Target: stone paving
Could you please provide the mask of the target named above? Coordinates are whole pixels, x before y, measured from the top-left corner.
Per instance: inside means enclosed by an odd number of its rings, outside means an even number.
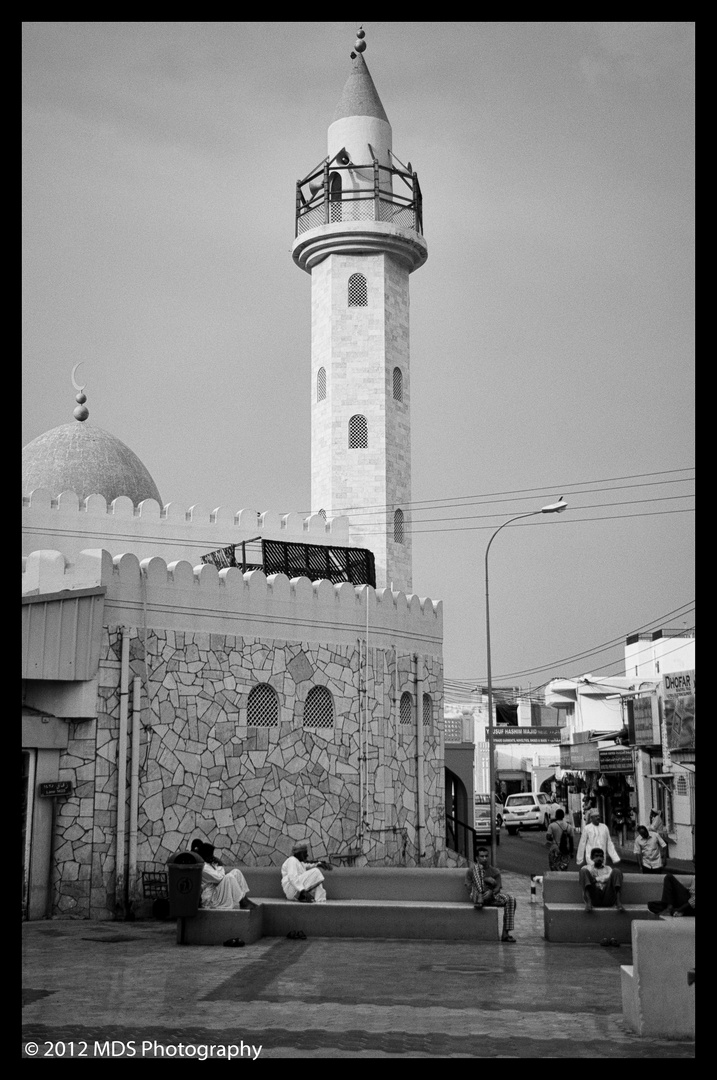
[[[504,874],[504,887],[517,895],[516,943],[325,939],[302,941],[268,938],[242,949],[176,946],[174,923],[66,920],[26,923],[23,927],[23,1056],[106,1057],[221,1057],[262,1058],[520,1057],[526,1058],[694,1058],[695,1043],[641,1038],[625,1030],[621,1010],[620,965],[631,962],[630,948],[547,944],[542,937],[542,902],[529,904],[530,881],[522,875]],[[38,1045],[35,1054],[25,1049],[30,1041]]]

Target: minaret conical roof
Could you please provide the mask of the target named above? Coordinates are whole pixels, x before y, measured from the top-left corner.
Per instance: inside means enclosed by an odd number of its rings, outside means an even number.
[[[352,60],[352,70],[344,87],[341,98],[335,110],[332,122],[348,117],[357,116],[373,116],[384,121],[389,122],[366,63],[362,56],[359,52]]]

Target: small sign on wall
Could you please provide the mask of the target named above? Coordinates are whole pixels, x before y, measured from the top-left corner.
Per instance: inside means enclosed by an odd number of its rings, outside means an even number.
[[[41,797],[58,797],[71,795],[73,790],[72,781],[53,781],[39,784],[38,792]]]

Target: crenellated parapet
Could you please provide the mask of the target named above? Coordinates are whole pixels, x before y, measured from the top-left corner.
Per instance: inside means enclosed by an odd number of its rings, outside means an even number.
[[[169,561],[186,558],[193,566],[210,551],[257,538],[332,546],[349,546],[349,519],[345,516],[330,518],[318,513],[307,516],[297,513],[260,512],[250,509],[234,510],[197,503],[187,508],[174,502],[162,507],[152,498],[135,505],[124,495],[108,504],[102,495],[94,494],[81,501],[73,491],[64,492],[54,499],[46,489],[37,489],[23,497],[23,551],[60,548],[73,561],[84,548],[101,547],[116,555],[131,551],[140,559],[159,555]]]
[[[105,622],[110,626],[122,625],[295,640],[353,643],[367,634],[372,647],[401,649],[439,656],[442,650],[442,602],[387,589],[321,580],[314,582],[305,577],[290,579],[281,573],[267,577],[260,569],[243,573],[237,568],[218,569],[210,564],[193,565],[189,560],[166,561],[158,556],[140,559],[132,552],[115,555],[102,548],[82,550],[74,562],[57,550],[36,550],[23,559],[23,593],[51,593],[105,587]]]

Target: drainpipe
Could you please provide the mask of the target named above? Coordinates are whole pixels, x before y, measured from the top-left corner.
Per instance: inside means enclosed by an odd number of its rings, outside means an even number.
[[[358,648],[358,700],[359,722],[358,755],[359,779],[359,823],[358,830],[359,846],[363,854],[363,763],[362,759],[363,741],[363,715],[361,686],[362,670],[362,640],[359,636],[357,640]]]
[[[416,699],[416,764],[417,786],[417,819],[418,861],[419,865],[423,854],[425,831],[424,778],[424,742],[423,719],[423,689],[424,683],[423,658],[416,653],[416,673],[415,677]]]
[[[117,811],[115,908],[116,914],[125,914],[126,863],[125,858],[126,816],[126,778],[129,689],[129,628],[123,627],[121,631],[120,710],[117,767]]]
[[[139,754],[141,705],[141,678],[137,675],[133,681],[132,726],[131,741],[130,778],[129,839],[127,896],[128,897],[127,912],[130,913],[137,893],[137,857],[138,821]]]

